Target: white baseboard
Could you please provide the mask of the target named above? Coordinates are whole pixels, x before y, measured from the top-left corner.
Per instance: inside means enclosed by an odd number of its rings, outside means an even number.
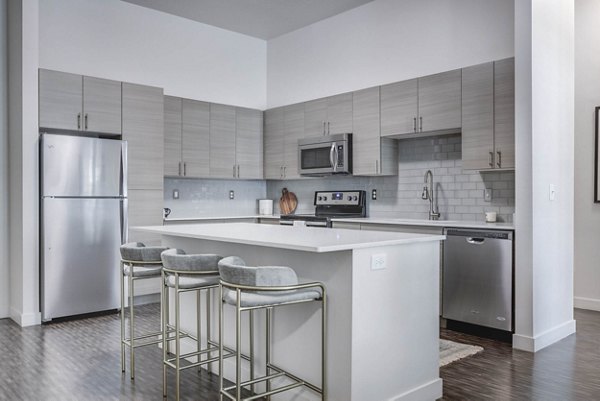
[[[19,326],[24,327],[36,325],[41,325],[41,312],[27,313],[23,313],[11,307],[10,314],[10,318],[18,324]]]
[[[409,391],[394,397],[389,401],[410,401],[431,400],[435,400],[441,398],[443,394],[443,382],[441,378],[439,378],[422,385]]]
[[[576,320],[570,320],[565,322],[534,337],[526,336],[515,334],[513,336],[513,348],[526,351],[533,352],[535,353],[544,348],[551,345],[576,332]]]
[[[596,311],[600,311],[600,299],[581,297],[574,297],[574,307],[576,308]]]

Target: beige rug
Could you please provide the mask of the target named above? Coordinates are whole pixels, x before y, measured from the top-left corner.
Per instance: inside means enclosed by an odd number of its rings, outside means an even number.
[[[439,366],[441,367],[456,361],[475,354],[482,351],[484,349],[482,347],[459,343],[448,340],[440,339],[439,347],[440,355],[440,359]]]

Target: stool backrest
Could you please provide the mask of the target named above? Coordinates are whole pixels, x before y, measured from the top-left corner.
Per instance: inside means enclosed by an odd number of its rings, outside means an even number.
[[[162,252],[161,257],[164,268],[175,271],[217,271],[219,262],[223,257],[215,254],[187,254],[181,249],[170,249]]]
[[[146,246],[140,242],[135,242],[133,243],[126,243],[120,247],[120,251],[122,260],[136,262],[161,262],[161,253],[170,248],[158,246]]]
[[[298,285],[298,279],[294,270],[289,267],[283,266],[247,266],[243,259],[236,256],[231,256],[223,259],[219,262],[219,271],[222,281],[234,284],[260,287],[289,286]]]

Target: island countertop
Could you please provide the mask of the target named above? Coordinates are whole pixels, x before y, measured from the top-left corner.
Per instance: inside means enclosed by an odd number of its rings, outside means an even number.
[[[135,230],[170,236],[200,239],[277,248],[313,252],[319,253],[378,247],[378,246],[399,245],[419,242],[440,241],[445,239],[445,235],[418,234],[412,233],[367,231],[340,229],[329,229],[310,227],[300,227],[256,224],[250,223],[222,223],[220,224],[190,224],[170,226],[140,226],[130,228]]]

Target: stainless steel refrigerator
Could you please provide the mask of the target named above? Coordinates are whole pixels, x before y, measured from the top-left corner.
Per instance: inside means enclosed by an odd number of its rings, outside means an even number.
[[[40,222],[41,300],[42,320],[47,321],[55,318],[115,309],[119,307],[119,246],[127,240],[127,145],[126,141],[52,134],[41,134],[40,139]]]

